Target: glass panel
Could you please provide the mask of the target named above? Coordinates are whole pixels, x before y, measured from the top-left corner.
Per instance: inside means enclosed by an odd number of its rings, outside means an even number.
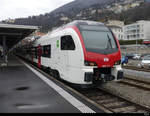
[[[61,37],[61,50],[75,50],[75,44],[72,37],[69,35]]]
[[[118,50],[117,44],[111,32],[107,27],[103,26],[84,26],[82,25],[80,29],[81,32],[83,37],[86,50],[92,52],[103,53],[106,52],[104,53],[116,52],[114,51]]]
[[[116,44],[111,33],[112,32],[103,32],[89,31],[82,31],[83,36],[86,48],[97,49],[106,49],[117,48]]]

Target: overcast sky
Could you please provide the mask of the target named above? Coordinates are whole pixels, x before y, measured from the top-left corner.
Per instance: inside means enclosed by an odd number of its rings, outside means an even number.
[[[12,19],[16,18],[25,17],[36,15],[47,13],[48,13],[57,8],[63,5],[72,1],[75,1],[73,0],[0,0],[0,21],[3,20],[10,18]]]

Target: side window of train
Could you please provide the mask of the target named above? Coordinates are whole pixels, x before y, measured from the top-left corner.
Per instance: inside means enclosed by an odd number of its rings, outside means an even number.
[[[47,46],[43,46],[43,51],[42,56],[44,57],[51,58],[51,45],[45,45]]]
[[[38,53],[37,55],[38,50],[37,52],[37,47],[35,47],[35,57],[37,60],[38,57]]]
[[[69,35],[61,37],[61,50],[75,50],[75,44],[72,37]]]

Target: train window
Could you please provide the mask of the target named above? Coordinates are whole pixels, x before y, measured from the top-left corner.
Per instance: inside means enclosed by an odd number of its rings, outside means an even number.
[[[45,45],[47,46],[43,46],[43,50],[42,55],[44,57],[51,58],[51,45]]]
[[[38,53],[37,55],[38,50],[37,52],[37,47],[35,47],[35,57],[37,60],[38,57]]]
[[[61,37],[61,50],[75,50],[75,44],[71,36],[69,35]]]
[[[34,47],[31,47],[31,55],[34,59],[35,57],[35,51]]]
[[[91,26],[88,26],[87,30],[83,25],[80,30],[83,37],[85,47],[87,51],[92,52],[104,54],[108,54],[113,53],[118,51],[118,47],[115,39],[112,33],[107,27],[103,26],[93,26],[95,27]]]

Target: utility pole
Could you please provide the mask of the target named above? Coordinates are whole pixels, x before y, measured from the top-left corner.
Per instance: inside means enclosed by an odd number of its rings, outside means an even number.
[[[138,39],[138,35],[137,37],[138,33],[136,28],[136,52],[138,55],[137,50],[137,45],[138,43],[137,44]]]
[[[138,55],[137,50],[137,38],[136,41],[136,52]]]

